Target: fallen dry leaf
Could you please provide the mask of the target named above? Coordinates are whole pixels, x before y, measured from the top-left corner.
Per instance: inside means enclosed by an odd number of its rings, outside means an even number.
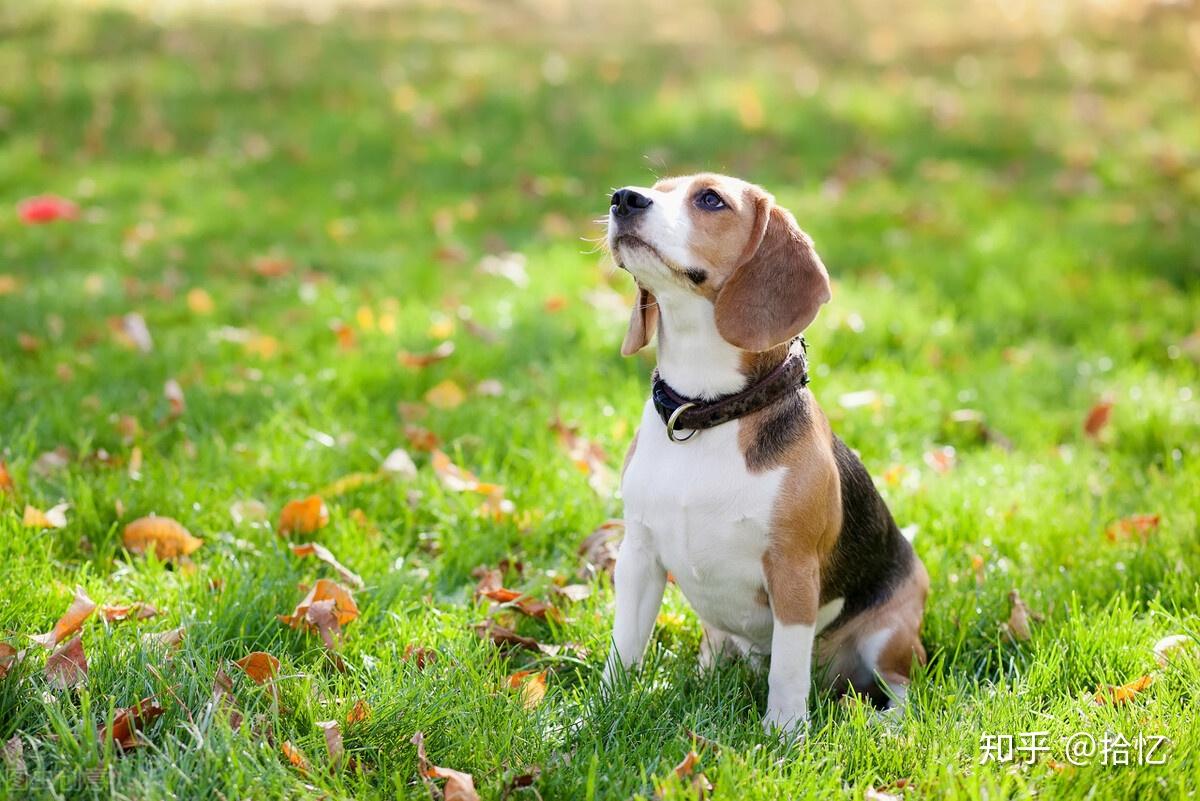
[[[476,598],[485,597],[498,603],[511,604],[525,614],[538,619],[544,619],[548,616],[554,619],[560,619],[561,615],[556,608],[549,604],[517,591],[502,587],[502,571],[494,569],[484,569],[475,591]]]
[[[685,756],[683,760],[675,766],[673,771],[676,777],[683,780],[690,780],[691,787],[695,791],[698,801],[702,801],[713,791],[713,786],[705,774],[697,769],[700,757],[693,747]],[[662,790],[656,793],[656,798],[662,799]]]
[[[331,567],[344,580],[359,590],[365,586],[363,579],[340,563],[328,549],[316,542],[294,544],[289,547],[295,556],[304,557],[312,555]]]
[[[564,586],[555,588],[555,592],[572,602],[580,602],[590,597],[592,593],[592,589],[589,585],[581,584],[571,584]]]
[[[67,525],[66,511],[70,508],[70,504],[64,502],[44,511],[30,505],[25,506],[22,523],[25,527],[46,529],[51,528],[60,529]]]
[[[901,797],[895,794],[887,792],[881,789],[867,788],[864,794],[864,801],[902,801]]]
[[[188,308],[193,314],[205,316],[211,314],[215,309],[215,304],[210,294],[202,288],[197,287],[189,290],[186,295],[186,304]]]
[[[308,761],[301,751],[292,744],[290,740],[282,742],[281,750],[288,760],[291,765],[296,768],[303,774],[308,774],[310,771],[310,766]]]
[[[1110,704],[1117,705],[1122,704],[1131,700],[1138,694],[1150,687],[1154,679],[1149,675],[1143,675],[1142,677],[1121,686],[1109,686],[1096,691],[1093,701],[1098,705]]]
[[[423,780],[430,784],[429,779],[439,778],[447,780],[442,790],[444,801],[481,801],[474,785],[473,778],[470,774],[434,765],[427,758],[424,745],[424,735],[419,730],[412,739],[412,743],[417,746],[418,770]]]
[[[6,643],[0,643],[0,679],[3,679],[8,673],[15,662],[20,658],[21,654],[16,648]]]
[[[320,489],[318,495],[322,497],[335,498],[364,486],[376,483],[387,478],[383,472],[355,472],[342,477]]]
[[[329,512],[322,498],[316,494],[303,499],[289,501],[283,508],[281,512],[278,530],[281,535],[286,536],[297,533],[302,534],[311,534],[329,523]]]
[[[1022,642],[1028,641],[1031,636],[1029,621],[1030,613],[1028,608],[1015,588],[1008,595],[1011,608],[1006,630],[1014,640]]]
[[[71,640],[48,657],[44,669],[45,676],[51,685],[61,690],[68,690],[81,684],[87,679],[88,665],[82,642],[82,637],[77,635]]]
[[[19,734],[3,743],[2,750],[3,763],[5,767],[17,786],[23,785],[28,778],[28,771],[24,756],[24,744]]]
[[[160,613],[152,604],[137,602],[132,604],[118,605],[107,604],[99,607],[100,616],[107,622],[119,622],[132,619],[141,620],[153,618]]]
[[[163,391],[164,397],[168,404],[169,412],[170,417],[174,418],[182,415],[186,409],[186,402],[183,390],[177,380],[172,378],[165,382]]]
[[[350,591],[333,581],[326,579],[319,579],[307,595],[296,607],[291,615],[280,615],[278,619],[294,628],[304,628],[310,631],[316,631],[332,651],[340,634],[340,628],[358,617],[359,611]],[[312,611],[315,605],[316,611]]]
[[[474,625],[475,634],[484,639],[490,639],[496,646],[517,645],[536,652],[541,652],[541,648],[536,639],[517,634],[516,632],[489,619],[486,622]]]
[[[230,507],[230,514],[235,526],[239,526],[245,523],[255,523],[265,521],[269,515],[266,505],[255,499],[235,501]]]
[[[15,494],[15,486],[5,461],[0,458],[0,494]]]
[[[239,667],[258,684],[264,684],[278,674],[280,663],[277,658],[267,652],[255,651],[233,663]]]
[[[602,572],[612,575],[619,549],[619,544],[624,535],[625,529],[624,522],[619,519],[611,519],[604,522],[581,543],[578,550],[585,562],[584,567],[580,572],[584,576]]]
[[[380,465],[380,471],[384,473],[410,479],[417,477],[417,467],[409,454],[403,448],[396,448],[390,452]]]
[[[332,769],[336,771],[340,769],[344,756],[344,749],[343,738],[340,725],[336,720],[316,722],[315,725],[323,730],[326,746]]]
[[[178,648],[182,643],[186,635],[186,628],[182,626],[163,632],[151,632],[142,635],[142,641],[149,645],[162,645],[171,648]]]
[[[438,383],[425,393],[424,398],[429,405],[440,410],[448,410],[456,408],[466,400],[466,394],[460,385],[449,378]]]
[[[426,353],[414,353],[402,350],[398,352],[397,359],[403,365],[410,368],[419,369],[444,360],[453,355],[455,348],[453,341],[444,341],[432,350]]]
[[[1195,641],[1187,635],[1179,634],[1167,636],[1161,639],[1155,644],[1153,651],[1156,661],[1160,666],[1165,667],[1173,660],[1187,656],[1194,658],[1200,656],[1200,649]]]
[[[370,718],[372,710],[365,700],[359,699],[354,705],[347,717],[347,725],[351,725],[365,721]]]
[[[406,424],[404,428],[405,436],[409,444],[414,450],[422,452],[432,452],[436,450],[440,444],[440,440],[437,435],[425,428],[414,424]]]
[[[589,484],[598,495],[606,497],[614,492],[617,484],[616,473],[609,467],[605,452],[599,444],[580,435],[577,426],[565,424],[560,418],[556,418],[550,426],[560,444],[564,449],[574,465],[587,476]]]
[[[950,472],[956,466],[956,450],[951,446],[942,446],[927,451],[924,455],[924,461],[936,472],[943,474]]]
[[[203,545],[203,541],[192,536],[188,530],[175,520],[169,517],[149,516],[132,521],[124,528],[123,542],[126,549],[137,555],[153,552],[159,560],[170,560],[190,555]]]
[[[83,624],[96,609],[96,605],[88,596],[82,587],[76,587],[75,594],[71,604],[68,609],[59,619],[51,631],[45,634],[32,636],[31,639],[47,648],[52,649],[65,639],[80,630]]]
[[[1145,544],[1149,539],[1150,535],[1157,531],[1162,517],[1158,514],[1135,514],[1116,520],[1107,527],[1106,532],[1107,539],[1113,542],[1132,539],[1135,535]]]
[[[432,664],[437,660],[438,652],[434,649],[415,645],[410,643],[406,645],[403,656],[404,662],[413,662],[418,670],[423,670],[428,664]]]
[[[532,710],[541,704],[547,691],[546,678],[546,672],[519,671],[510,675],[507,680],[509,688],[519,690],[523,707],[527,710]]]
[[[1084,433],[1090,438],[1097,438],[1110,422],[1111,414],[1114,405],[1112,401],[1102,400],[1092,406],[1085,419],[1083,426]]]
[[[452,491],[460,492],[465,491],[472,491],[487,495],[502,494],[504,488],[499,485],[480,481],[473,473],[453,463],[445,453],[439,450],[434,450],[431,455],[431,466],[444,487]]]
[[[111,726],[98,726],[97,733],[100,738],[111,740],[123,751],[128,751],[142,744],[138,734],[152,721],[163,714],[165,710],[158,702],[155,697],[151,696],[140,701],[133,706],[117,709]]]

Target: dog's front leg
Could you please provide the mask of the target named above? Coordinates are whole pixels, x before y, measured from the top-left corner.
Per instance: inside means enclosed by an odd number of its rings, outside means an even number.
[[[640,661],[652,632],[662,600],[666,582],[666,573],[653,549],[649,532],[643,525],[627,522],[626,533],[621,545],[614,572],[615,601],[616,605],[611,651],[605,666],[603,680],[604,686],[611,686],[619,666],[625,669]]]
[[[807,705],[811,682],[815,626],[819,592],[818,567],[814,564],[799,564],[782,560],[773,562],[768,558],[765,571],[774,620],[773,625],[770,668],[768,679],[768,703],[763,725],[768,734],[777,729],[787,733],[808,721]]]

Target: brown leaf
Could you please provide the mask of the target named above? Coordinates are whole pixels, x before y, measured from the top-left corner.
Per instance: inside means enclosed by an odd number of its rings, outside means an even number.
[[[256,651],[234,662],[239,667],[258,684],[265,684],[278,674],[280,663],[278,659],[266,652]]]
[[[339,723],[335,720],[318,722],[314,724],[323,730],[324,735],[331,766],[334,771],[340,770],[344,756],[344,747],[342,733]]]
[[[1101,400],[1092,406],[1085,419],[1083,426],[1084,433],[1090,438],[1097,438],[1110,422],[1111,413],[1114,403],[1109,400]]]
[[[192,536],[188,530],[175,520],[168,517],[149,516],[136,519],[124,528],[123,541],[125,548],[131,552],[139,555],[151,552],[160,560],[171,560],[190,555],[203,545],[203,541]]]
[[[44,669],[45,676],[51,685],[61,690],[68,690],[81,684],[87,679],[88,665],[81,638],[78,635],[49,656]]]
[[[164,388],[164,397],[168,403],[170,417],[175,418],[180,416],[186,411],[186,402],[183,390],[177,380],[172,378],[166,381]]]
[[[19,735],[15,735],[10,739],[4,742],[2,749],[3,763],[9,774],[18,786],[24,784],[28,777],[28,771],[24,757],[24,744]]]
[[[21,653],[14,647],[6,643],[0,643],[0,679],[3,679],[9,672],[13,664],[17,662],[21,657]]]
[[[1158,514],[1135,514],[1117,520],[1110,524],[1106,530],[1106,536],[1109,541],[1130,540],[1136,535],[1144,545],[1158,528],[1162,517]]]
[[[520,690],[522,705],[527,710],[535,709],[543,700],[547,690],[546,679],[546,672],[518,671],[508,676],[508,687]]]
[[[181,626],[164,632],[150,633],[144,634],[142,638],[144,643],[162,645],[171,648],[177,648],[181,645],[186,633],[185,627]]]
[[[1093,698],[1097,705],[1111,704],[1120,705],[1132,700],[1138,694],[1150,687],[1154,679],[1149,675],[1143,675],[1142,677],[1121,686],[1111,686],[1098,690]]]
[[[305,622],[318,632],[327,648],[332,651],[339,647],[341,638],[341,629],[335,609],[335,602],[332,598],[312,602],[305,615]]]
[[[118,605],[105,604],[99,607],[100,616],[107,622],[118,622],[132,619],[141,620],[153,618],[161,613],[152,604],[137,602],[132,604]]]
[[[460,385],[450,379],[446,379],[434,386],[424,394],[424,399],[430,406],[442,410],[450,410],[458,407],[466,400],[466,394]]]
[[[157,701],[155,696],[151,696],[140,701],[133,706],[117,709],[111,726],[99,725],[97,733],[100,738],[113,740],[121,750],[126,751],[137,747],[142,744],[138,734],[151,722],[166,711]]]
[[[422,452],[433,452],[438,448],[440,441],[439,437],[435,434],[427,429],[414,424],[406,424],[404,428],[405,436],[409,444],[414,450]]]
[[[560,418],[556,418],[549,426],[576,468],[588,476],[589,484],[598,495],[606,497],[616,489],[616,475],[607,462],[606,454],[600,445],[580,435],[577,426],[565,424]]]
[[[296,768],[303,774],[307,775],[310,771],[310,766],[308,761],[301,751],[292,744],[290,740],[282,743],[281,749],[291,765]]]
[[[581,543],[578,550],[585,560],[585,570],[580,572],[585,574],[600,572],[608,573],[611,577],[615,565],[620,541],[623,537],[625,529],[624,522],[619,519],[610,519],[602,524]]]
[[[351,725],[365,721],[370,718],[372,710],[365,700],[359,699],[354,705],[347,717],[347,725]]]
[[[327,548],[315,542],[293,544],[289,547],[296,556],[303,557],[312,555],[331,567],[346,582],[359,589],[365,587],[363,579],[340,563]]]
[[[333,609],[338,625],[343,626],[357,618],[359,611],[350,591],[333,581],[326,579],[319,579],[307,595],[296,607],[291,615],[281,615],[280,619],[294,628],[305,626],[312,628],[307,618],[308,611],[314,602],[329,600],[335,601]]]
[[[696,769],[700,760],[699,754],[692,748],[684,758],[674,769],[675,776],[684,780],[691,779],[690,783],[696,794],[696,798],[701,801],[712,791],[713,786],[704,773]],[[656,797],[661,798],[661,792],[656,794]]]
[[[284,505],[281,513],[278,530],[281,535],[286,536],[296,533],[303,534],[311,534],[329,523],[329,512],[322,498],[316,494],[301,500],[293,500]]]
[[[1024,642],[1030,640],[1031,634],[1029,622],[1030,612],[1028,607],[1020,596],[1018,590],[1014,589],[1008,594],[1011,608],[1006,630],[1014,640]]]
[[[0,458],[0,494],[15,494],[15,486],[8,469],[6,462]]]
[[[488,621],[475,625],[474,629],[477,635],[484,639],[489,639],[498,646],[511,645],[520,646],[533,651],[541,653],[540,645],[535,639],[517,634],[516,632],[489,619]]]
[[[442,790],[444,801],[480,801],[480,797],[474,787],[473,777],[469,774],[451,769],[433,765],[426,756],[423,733],[418,731],[411,740],[417,746],[418,770],[423,780],[438,778],[447,780]]]
[[[31,505],[25,505],[22,523],[25,527],[46,529],[51,528],[59,529],[67,525],[66,511],[70,508],[70,504],[65,502],[57,505],[43,512],[43,511]]]
[[[96,609],[96,605],[88,596],[82,587],[77,587],[73,600],[69,608],[57,622],[51,631],[42,635],[31,636],[31,639],[47,648],[52,649],[65,639],[80,630],[83,624]]]
[[[456,351],[453,341],[448,340],[441,343],[431,351],[426,353],[413,353],[406,351],[399,351],[397,355],[398,361],[404,366],[415,369],[421,369],[448,358]]]
[[[453,463],[445,453],[439,450],[433,450],[431,457],[431,466],[441,482],[448,490],[459,492],[464,491],[472,491],[484,494],[491,494],[504,489],[497,485],[480,481],[473,473]]]
[[[418,670],[423,670],[426,666],[436,661],[438,655],[437,651],[433,649],[415,645],[410,643],[406,645],[403,656],[404,662],[413,661]]]

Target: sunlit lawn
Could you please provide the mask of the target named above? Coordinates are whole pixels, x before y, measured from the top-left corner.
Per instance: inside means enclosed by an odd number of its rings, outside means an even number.
[[[1152,648],[1165,635],[1200,634],[1200,544],[1200,145],[1197,24],[1182,9],[1156,8],[1140,19],[1072,18],[1056,36],[966,7],[897,21],[883,15],[723,7],[689,29],[680,10],[656,4],[611,13],[534,4],[466,12],[422,7],[343,14],[323,23],[178,17],[160,23],[108,10],[0,5],[0,453],[13,487],[0,490],[0,640],[25,653],[0,680],[1,796],[61,798],[427,798],[411,738],[420,730],[433,763],[471,773],[484,798],[499,798],[522,774],[538,774],[509,798],[695,798],[697,791],[673,769],[693,747],[718,799],[861,797],[872,788],[904,798],[1177,798],[1200,785],[1200,662],[1181,651],[1160,668]],[[924,639],[933,659],[915,681],[908,717],[889,727],[860,705],[817,696],[809,737],[789,746],[761,733],[767,677],[745,664],[697,675],[698,621],[672,588],[645,669],[607,701],[597,681],[611,625],[611,584],[577,552],[583,538],[622,510],[611,486],[647,390],[650,361],[618,356],[632,283],[594,247],[611,187],[700,168],[731,172],[766,185],[813,236],[835,280],[834,298],[808,333],[814,390],[840,435],[859,452],[933,577]],[[60,691],[43,674],[48,651],[28,638],[51,630],[80,585],[97,604],[148,602],[161,613],[147,620],[84,623],[87,681]],[[288,542],[319,541],[365,583],[336,655],[316,635],[281,623],[318,577],[346,581],[319,560],[292,555]],[[494,620],[553,648],[499,648],[476,635],[490,608],[474,596],[479,566],[504,566],[503,583],[559,608],[547,621],[495,608]],[[204,543],[188,559],[162,561],[125,550],[124,526],[148,514],[173,517]],[[114,711],[153,695],[165,710],[123,756],[102,733]],[[980,763],[984,736],[1047,732],[1036,765]],[[1104,737],[1168,737],[1151,766],[1101,765]],[[276,534],[284,503],[320,493],[330,518],[314,535]],[[48,192],[78,204],[78,218],[38,226],[20,222],[18,202]],[[434,471],[430,439],[454,464],[503,490],[463,488]],[[261,686],[231,662],[259,650],[281,660],[274,682]],[[1014,588],[1034,612],[1029,640],[1004,634]],[[338,721],[348,758],[334,771],[319,721]],[[1095,703],[1096,692],[1149,676],[1151,684],[1122,703]],[[25,525],[26,506],[42,511],[69,502],[63,528]],[[1071,766],[1064,741],[1077,733],[1095,738],[1089,766]],[[545,698],[509,686],[516,671],[545,672]],[[603,449],[603,460],[581,458],[562,425]],[[397,447],[414,459],[416,472],[379,470]],[[231,677],[230,697],[212,704],[218,670]],[[284,755],[285,741],[307,758],[307,770]],[[177,647],[155,637],[183,627]]]

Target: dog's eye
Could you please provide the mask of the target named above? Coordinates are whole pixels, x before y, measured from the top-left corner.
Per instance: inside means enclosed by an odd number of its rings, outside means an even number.
[[[720,195],[710,188],[702,192],[697,196],[695,201],[697,206],[705,210],[710,210],[714,211],[724,208],[725,204]]]

